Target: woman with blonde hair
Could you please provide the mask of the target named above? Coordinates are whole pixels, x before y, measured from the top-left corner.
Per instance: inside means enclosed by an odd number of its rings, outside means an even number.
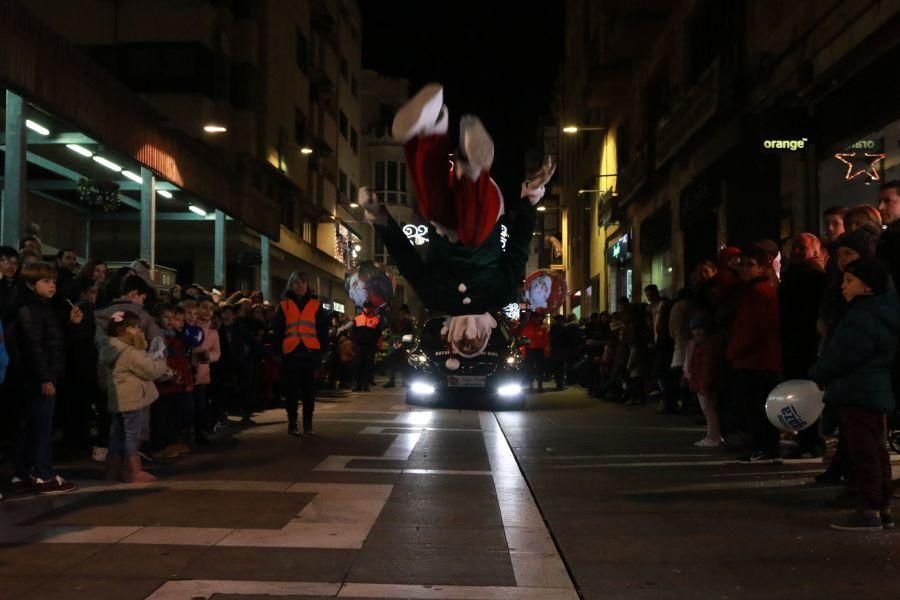
[[[862,227],[865,227],[880,234],[883,227],[883,222],[880,212],[875,207],[868,205],[861,205],[849,209],[844,218],[845,227],[847,232],[851,232]]]

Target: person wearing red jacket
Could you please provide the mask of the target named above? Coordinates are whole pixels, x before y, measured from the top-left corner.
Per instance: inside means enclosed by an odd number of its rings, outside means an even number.
[[[521,329],[522,336],[529,338],[530,342],[526,347],[526,355],[525,359],[526,369],[529,375],[529,388],[533,390],[533,382],[536,378],[538,385],[537,390],[540,394],[544,392],[543,385],[545,358],[548,348],[548,331],[543,322],[544,315],[539,313],[533,313]]]
[[[186,444],[179,443],[178,438],[183,421],[182,414],[184,407],[193,402],[194,381],[188,347],[183,336],[184,308],[162,305],[156,309],[159,326],[163,329],[167,355],[166,359],[167,365],[174,373],[174,377],[156,383],[160,398],[151,407],[151,446],[155,458],[171,459],[190,451]]]
[[[742,462],[780,464],[779,437],[778,431],[769,423],[765,410],[765,403],[769,393],[778,383],[781,360],[779,309],[777,290],[768,276],[773,258],[764,248],[754,245],[742,250],[740,268],[743,287],[739,294],[736,312],[725,356],[734,371],[733,379],[738,402],[744,407],[752,440],[751,455],[742,458]]]

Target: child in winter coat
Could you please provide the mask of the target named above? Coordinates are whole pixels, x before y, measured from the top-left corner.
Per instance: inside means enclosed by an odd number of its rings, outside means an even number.
[[[693,337],[689,343],[685,354],[684,375],[690,389],[698,395],[698,400],[707,422],[707,434],[705,438],[695,443],[696,447],[720,447],[724,442],[721,431],[718,410],[718,401],[722,364],[722,341],[714,329],[712,319],[704,315],[698,315],[691,320],[690,327]]]
[[[889,288],[890,274],[887,266],[878,259],[853,260],[844,270],[843,294],[850,307],[810,371],[811,379],[825,389],[825,403],[837,405],[841,420],[841,436],[845,438],[859,498],[858,510],[844,522],[833,524],[831,528],[847,531],[874,531],[895,526],[891,512],[891,463],[885,446],[886,432],[886,414],[892,414],[895,409],[891,372],[900,332],[900,304],[894,291]]]
[[[210,299],[200,301],[186,300],[181,304],[185,312],[185,326],[190,333],[186,334],[185,339],[191,352],[191,359],[195,383],[192,395],[191,421],[182,424],[183,428],[193,428],[193,441],[200,444],[209,444],[204,432],[208,429],[207,393],[211,378],[211,364],[219,360],[221,354],[218,333],[212,329],[210,323],[214,309]],[[196,331],[190,331],[190,326],[199,329],[199,337]]]
[[[154,404],[151,410],[151,445],[158,458],[171,459],[190,451],[189,447],[177,441],[183,419],[182,412],[189,402],[192,407],[194,383],[190,359],[183,336],[184,310],[178,307],[163,305],[156,309],[159,326],[163,329],[167,355],[167,365],[174,373],[174,377],[167,381],[158,383],[159,401]]]
[[[142,332],[140,318],[134,312],[120,311],[112,315],[107,326],[108,344],[102,348],[99,361],[108,369],[108,405],[112,418],[109,446],[107,457],[107,480],[119,478],[126,483],[145,483],[156,481],[154,476],[142,470],[139,448],[145,408],[157,400],[158,392],[152,381],[170,373],[164,358],[155,359],[146,353],[148,343]]]
[[[65,371],[65,347],[63,326],[52,305],[56,290],[57,270],[49,263],[35,262],[23,267],[19,277],[25,284],[23,306],[19,309],[15,322],[18,355],[21,359],[21,369],[25,393],[25,429],[20,438],[15,455],[15,475],[11,484],[17,493],[35,492],[41,495],[61,494],[73,491],[77,487],[54,473],[52,466],[52,432],[56,387]],[[70,310],[68,322],[73,325],[81,324],[84,315],[76,306]]]

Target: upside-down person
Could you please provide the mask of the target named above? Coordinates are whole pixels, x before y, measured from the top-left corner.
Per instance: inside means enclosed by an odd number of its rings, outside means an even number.
[[[492,139],[476,116],[466,115],[460,119],[459,149],[455,148],[447,133],[449,118],[447,107],[443,103],[443,87],[430,83],[398,111],[392,126],[392,138],[405,144],[406,161],[418,195],[418,212],[429,224],[430,244],[424,261],[374,193],[364,187],[359,190],[359,203],[365,209],[366,217],[375,227],[404,277],[408,280],[429,310],[446,312],[449,316],[442,334],[448,334],[452,352],[464,357],[476,356],[484,351],[496,322],[491,313],[515,301],[517,288],[523,279],[536,220],[536,205],[544,195],[544,187],[556,169],[549,156],[538,172],[522,184],[520,200],[516,204],[509,220],[509,234],[505,252],[501,245],[501,227],[498,221],[505,211],[502,193],[490,175],[494,152]],[[452,167],[448,169],[448,155],[454,155]]]

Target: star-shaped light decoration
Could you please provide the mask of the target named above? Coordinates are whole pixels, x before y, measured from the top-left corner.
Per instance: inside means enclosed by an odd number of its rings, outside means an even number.
[[[845,180],[850,181],[861,175],[865,175],[870,180],[876,181],[881,179],[876,167],[887,155],[883,153],[864,153],[858,159],[856,151],[849,153],[839,153],[835,154],[835,158],[847,165],[847,171],[845,175]],[[861,161],[865,162],[865,166],[854,171],[854,164]]]

